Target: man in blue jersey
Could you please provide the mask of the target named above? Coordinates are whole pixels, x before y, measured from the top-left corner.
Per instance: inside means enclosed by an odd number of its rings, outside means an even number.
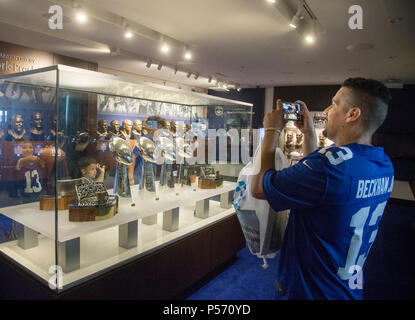
[[[261,170],[252,180],[252,193],[254,197],[267,200],[272,208],[276,211],[291,209],[289,220],[280,254],[276,285],[280,297],[286,299],[362,299],[363,291],[363,265],[376,236],[378,225],[393,186],[394,171],[390,160],[381,147],[371,146],[371,136],[380,126],[386,117],[388,105],[391,99],[388,89],[378,81],[360,78],[353,78],[345,81],[332,100],[332,104],[324,111],[327,116],[326,132],[328,138],[335,142],[333,146],[317,149],[316,145],[317,141],[312,118],[305,103],[300,101],[303,120],[295,125],[304,133],[305,157],[297,164],[281,171],[274,170],[274,155],[279,135],[285,124],[280,99],[277,103],[277,108],[264,117],[265,136],[261,148]]]

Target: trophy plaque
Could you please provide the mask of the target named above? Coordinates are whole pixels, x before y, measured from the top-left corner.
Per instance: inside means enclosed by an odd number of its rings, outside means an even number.
[[[86,178],[86,182],[75,186],[75,201],[69,205],[69,221],[74,222],[97,221],[108,219],[114,217],[118,212],[118,197],[108,195],[104,183],[100,182],[93,182]]]
[[[201,166],[201,173],[200,177],[198,181],[198,188],[203,189],[214,189],[221,188],[223,185],[223,178],[220,176],[219,171],[215,171],[213,167],[208,165],[204,165],[206,166]]]
[[[57,180],[57,196],[44,194],[40,195],[40,210],[55,210],[55,198],[57,198],[58,210],[66,210],[69,208],[69,204],[75,199],[75,186],[84,182],[84,178],[80,178],[76,179]]]
[[[109,147],[113,157],[117,163],[116,172],[116,176],[114,184],[114,193],[115,193],[122,197],[131,197],[130,185],[128,173],[128,167],[132,164],[133,160],[133,152],[129,142],[117,136],[113,136],[110,142]]]

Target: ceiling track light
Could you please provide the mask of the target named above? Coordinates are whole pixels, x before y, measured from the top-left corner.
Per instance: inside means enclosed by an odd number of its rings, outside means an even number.
[[[304,11],[304,1],[302,0],[298,0],[297,5],[297,9],[296,13],[291,20],[289,24],[289,26],[295,29],[296,29],[301,22],[304,18],[303,9]]]
[[[199,74],[197,72],[194,77],[195,81],[196,80],[199,78]]]
[[[87,17],[86,13],[81,10],[81,6],[78,1],[74,0],[72,0],[71,3],[71,7],[75,9],[76,9],[75,18],[78,22],[82,23],[86,22],[87,18]]]
[[[166,54],[168,53],[170,48],[169,47],[167,43],[163,42],[163,43],[160,50],[161,50],[161,52]]]
[[[163,65],[161,64],[163,63],[159,63],[157,69],[160,71],[161,70]]]
[[[128,39],[132,38],[133,37],[133,33],[131,29],[128,24],[124,24],[124,37]]]
[[[177,74],[178,70],[178,68],[176,66],[174,69],[174,74]]]
[[[116,47],[110,47],[110,56],[118,56],[120,53],[120,49]]]
[[[152,63],[151,59],[148,59],[147,62],[146,67],[149,68],[151,67]]]
[[[192,55],[190,51],[186,51],[184,55],[185,60],[191,60],[192,59]]]
[[[82,23],[86,22],[87,18],[86,14],[84,12],[80,11],[78,12],[77,12],[75,17],[78,22]]]
[[[305,37],[305,41],[310,44],[314,43],[317,32],[317,20],[313,19],[312,26],[311,30],[307,33]]]
[[[208,80],[209,83],[211,83],[212,79],[212,77],[209,77]]]
[[[191,78],[190,77],[192,73],[193,72],[188,72],[187,77],[187,78]]]
[[[80,3],[79,5],[78,1],[74,0],[71,0],[71,7],[77,9],[81,8],[80,7]]]

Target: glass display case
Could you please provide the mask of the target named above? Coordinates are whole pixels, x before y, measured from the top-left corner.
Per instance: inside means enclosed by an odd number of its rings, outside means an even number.
[[[238,167],[243,163],[241,140],[250,138],[245,133],[251,128],[252,104],[136,81],[101,73],[59,65],[0,77],[0,253],[17,263],[52,289],[59,292],[158,249],[209,226],[235,213],[231,201],[235,183],[226,179],[217,166],[225,168]]]

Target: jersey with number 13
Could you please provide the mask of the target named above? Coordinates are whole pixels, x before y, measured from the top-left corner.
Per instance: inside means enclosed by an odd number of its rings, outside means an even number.
[[[382,148],[352,143],[341,147],[333,146],[317,150],[301,160],[298,164],[280,171],[270,170],[265,173],[263,180],[263,188],[267,199],[273,209],[277,211],[290,208],[291,210],[280,257],[277,279],[282,292],[289,298],[298,299],[362,299],[363,279],[363,266],[376,237],[380,220],[393,187],[394,173],[391,161]]]

